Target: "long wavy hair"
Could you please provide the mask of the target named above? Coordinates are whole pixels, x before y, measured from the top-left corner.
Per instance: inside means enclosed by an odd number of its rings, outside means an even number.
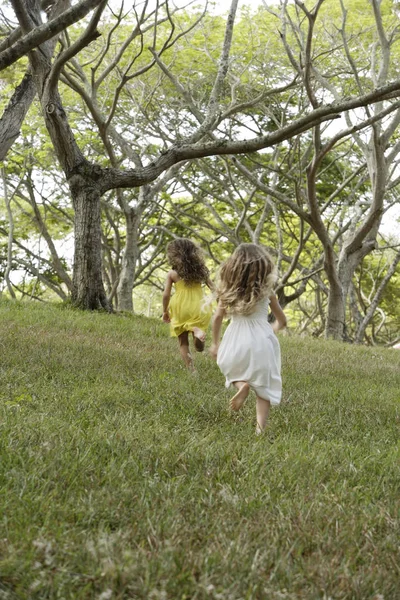
[[[171,266],[178,274],[181,279],[188,285],[195,283],[203,283],[207,281],[209,277],[209,270],[205,264],[202,250],[197,244],[186,238],[176,238],[167,245],[167,257]]]
[[[249,243],[244,243],[237,247],[231,257],[224,262],[220,269],[216,290],[217,299],[228,314],[251,314],[255,309],[257,302],[270,295],[277,278],[273,260],[264,247]]]

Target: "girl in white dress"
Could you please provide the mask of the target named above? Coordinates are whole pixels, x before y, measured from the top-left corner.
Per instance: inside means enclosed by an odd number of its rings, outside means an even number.
[[[273,261],[264,247],[253,244],[241,244],[221,267],[216,291],[218,306],[213,319],[213,339],[210,351],[226,379],[226,388],[233,384],[238,390],[230,402],[231,410],[238,411],[242,407],[251,389],[256,392],[257,433],[262,433],[265,429],[271,404],[279,405],[281,398],[281,374],[280,347],[275,332],[286,326],[286,317],[272,289],[276,279]],[[222,323],[225,315],[231,320],[219,345]],[[269,307],[275,319],[273,326],[268,321]]]

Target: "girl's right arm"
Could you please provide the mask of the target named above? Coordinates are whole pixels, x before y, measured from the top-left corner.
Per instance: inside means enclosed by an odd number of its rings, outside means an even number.
[[[276,296],[274,294],[270,296],[270,305],[271,311],[275,318],[276,319],[272,326],[275,333],[286,326],[287,322],[286,316],[282,309]]]
[[[212,357],[216,360],[217,356],[222,324],[226,311],[219,304],[217,308],[213,318],[212,329],[212,344],[209,351]]]
[[[163,309],[163,321],[168,323],[171,321],[168,309],[171,295],[172,285],[177,277],[174,278],[175,272],[173,271],[168,271],[167,277],[164,290],[162,299]]]
[[[214,284],[213,283],[210,278],[208,278],[205,283],[210,290],[211,291],[213,292],[215,288]]]

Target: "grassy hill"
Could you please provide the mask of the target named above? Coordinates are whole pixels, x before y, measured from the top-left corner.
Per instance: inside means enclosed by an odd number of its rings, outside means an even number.
[[[273,409],[267,434],[256,437],[254,396],[237,417],[227,411],[231,392],[224,390],[222,375],[207,354],[195,356],[199,375],[194,377],[183,369],[175,340],[168,338],[168,328],[158,321],[141,317],[78,312],[60,307],[0,302],[0,514],[0,599],[189,599],[242,600],[355,599],[393,600],[400,598],[399,538],[400,524],[400,351],[353,346],[325,341],[281,336],[284,394],[281,407]]]

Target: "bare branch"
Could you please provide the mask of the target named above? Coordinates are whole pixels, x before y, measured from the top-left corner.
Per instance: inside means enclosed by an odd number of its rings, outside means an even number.
[[[101,16],[107,4],[107,0],[101,0],[100,4],[97,8],[91,20],[82,36],[70,47],[62,52],[54,62],[51,69],[47,82],[48,89],[50,90],[57,85],[60,72],[64,65],[86,46],[101,35],[97,31],[97,26]]]
[[[105,0],[81,0],[81,2],[67,10],[59,16],[44,24],[37,26],[9,48],[0,53],[0,72],[37,47],[60,33],[70,25],[82,19],[89,12]]]

